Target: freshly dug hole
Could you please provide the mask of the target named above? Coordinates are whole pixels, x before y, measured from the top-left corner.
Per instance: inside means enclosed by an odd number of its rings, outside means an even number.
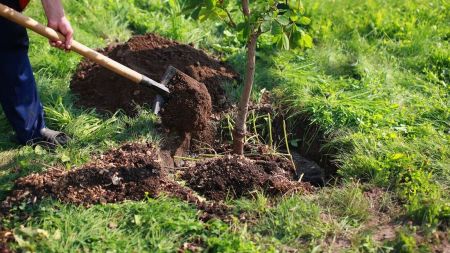
[[[162,122],[165,127],[176,130],[180,132],[196,132],[206,129],[212,110],[211,98],[207,89],[204,84],[199,82],[176,69],[175,75],[172,77],[167,85],[170,91],[171,92],[160,113]]]
[[[263,190],[270,195],[278,195],[296,191],[308,191],[312,190],[310,185],[293,180],[293,169],[290,164],[289,160],[277,157],[260,157],[256,160],[253,160],[238,156],[225,156],[221,158],[217,158],[204,162],[198,163],[194,166],[187,169],[181,177],[187,182],[189,187],[211,200],[223,200],[227,198],[237,198],[251,194],[252,191],[259,190]],[[286,167],[290,168],[290,171],[285,170]]]

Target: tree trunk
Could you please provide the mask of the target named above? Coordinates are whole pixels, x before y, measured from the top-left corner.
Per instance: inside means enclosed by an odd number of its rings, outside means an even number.
[[[257,41],[259,36],[259,32],[255,32],[251,34],[251,35],[247,44],[247,62],[245,80],[243,92],[238,106],[238,111],[235,124],[235,128],[233,134],[233,154],[243,155],[245,138],[246,132],[246,123],[248,111],[248,106],[251,94],[253,84],[254,80],[255,70],[255,62]]]

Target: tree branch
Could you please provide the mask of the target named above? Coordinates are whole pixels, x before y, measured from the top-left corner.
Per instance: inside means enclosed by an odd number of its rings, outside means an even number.
[[[227,14],[229,21],[229,25],[233,27],[234,29],[236,26],[236,24],[233,19],[229,11],[225,8],[222,9],[227,13]]]

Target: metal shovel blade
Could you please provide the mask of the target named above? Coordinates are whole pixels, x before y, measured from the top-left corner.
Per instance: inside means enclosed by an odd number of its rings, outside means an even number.
[[[162,85],[166,88],[169,82],[174,76],[176,74],[177,70],[175,67],[171,66],[169,66],[164,74],[162,79],[160,83]],[[153,110],[154,114],[158,115],[165,101],[163,96],[159,94],[157,94],[154,100],[153,105]]]

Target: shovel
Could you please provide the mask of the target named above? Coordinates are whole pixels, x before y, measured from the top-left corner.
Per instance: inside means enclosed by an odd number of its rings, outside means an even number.
[[[153,110],[155,114],[158,114],[162,105],[164,98],[168,96],[170,92],[166,86],[176,72],[176,68],[170,66],[166,71],[160,84],[159,83],[144,75],[132,69],[117,62],[102,54],[97,52],[90,48],[74,40],[71,46],[71,50],[98,64],[131,81],[151,88],[157,93],[155,100],[153,102]],[[0,16],[18,24],[31,30],[51,40],[55,40],[65,41],[65,37],[61,34],[54,30],[41,24],[35,20],[22,14],[7,6],[0,3]]]

